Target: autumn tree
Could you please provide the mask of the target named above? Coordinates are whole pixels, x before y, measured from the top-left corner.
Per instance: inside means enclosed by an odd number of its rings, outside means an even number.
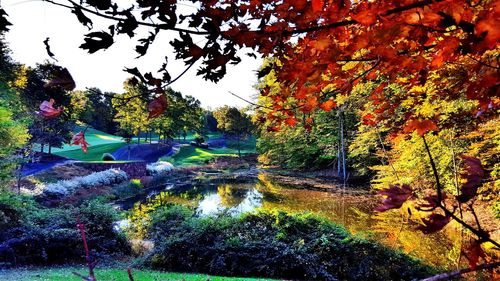
[[[213,114],[217,122],[217,126],[226,136],[235,138],[237,142],[238,154],[241,159],[241,154],[240,141],[246,138],[252,133],[253,129],[253,124],[249,115],[242,110],[236,109],[238,108],[228,106],[224,106],[215,110]]]
[[[82,24],[92,29],[85,37],[81,48],[93,53],[113,45],[117,36],[139,37],[135,51],[141,56],[145,55],[160,33],[171,31],[178,32],[170,41],[176,58],[185,61],[186,71],[199,61],[200,65],[197,73],[205,79],[217,82],[227,73],[228,65],[240,62],[238,50],[246,47],[251,55],[259,54],[278,58],[277,63],[261,71],[261,76],[273,69],[284,90],[271,94],[266,88],[260,92],[273,100],[273,110],[265,117],[275,127],[284,124],[292,115],[311,112],[329,106],[339,94],[349,95],[353,87],[362,80],[369,81],[384,77],[386,83],[380,84],[369,97],[375,104],[376,110],[361,117],[367,125],[375,126],[397,112],[401,102],[392,98],[384,88],[397,84],[402,90],[403,95],[426,83],[429,78],[450,64],[463,66],[463,70],[453,81],[445,80],[434,82],[434,91],[444,99],[454,100],[458,92],[476,105],[462,112],[462,117],[492,119],[496,116],[500,102],[498,53],[500,34],[500,0],[471,1],[467,0],[339,1],[314,0],[310,1],[217,1],[196,1],[192,11],[179,10],[177,1],[135,1],[134,5],[123,7],[109,1],[86,1],[78,3],[71,0],[45,0],[53,4],[68,7]],[[452,219],[460,223],[478,237],[478,245],[487,241],[500,248],[484,231],[461,220],[453,209],[449,209],[443,201],[443,187],[425,134],[442,129],[448,124],[438,124],[440,112],[429,113],[407,110],[399,121],[391,124],[391,136],[416,134],[421,138],[431,168],[436,195],[429,202],[431,213],[423,223],[425,231],[438,231]],[[464,174],[459,203],[465,204],[475,197],[478,184],[488,177],[479,159],[463,156]],[[143,74],[136,69],[127,69],[136,79],[148,85],[160,98],[166,86],[177,80],[184,72],[172,78],[165,63],[161,69],[161,77],[156,79],[152,73]],[[384,192],[386,208],[397,208],[414,193],[410,186],[397,183]],[[92,17],[106,18],[115,22],[110,28],[93,25]],[[410,108],[416,108],[427,100],[415,98]],[[150,33],[145,37],[137,31],[141,28],[149,28]],[[159,99],[153,112],[164,111]]]

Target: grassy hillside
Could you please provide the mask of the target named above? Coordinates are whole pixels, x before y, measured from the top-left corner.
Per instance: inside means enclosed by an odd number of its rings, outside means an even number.
[[[226,148],[204,149],[188,145],[182,146],[181,147],[178,153],[173,156],[161,158],[162,161],[167,161],[171,163],[177,167],[186,167],[206,164],[215,158],[223,156],[238,157],[238,153],[237,146],[236,142],[228,141]],[[241,142],[240,145],[242,154],[250,154],[256,152],[255,147],[255,138],[248,138],[250,139]]]
[[[84,274],[87,272],[85,268],[55,268],[53,269],[16,270],[0,271],[0,276],[4,280],[29,281],[79,281],[83,280],[71,273],[74,271]],[[166,272],[134,270],[133,275],[135,280],[146,281],[154,281],[158,280],[167,281],[181,280],[192,281],[204,281],[208,280],[215,281],[247,281],[258,280],[263,281],[272,279],[233,278],[227,277],[215,277],[203,274],[170,273]],[[96,269],[96,279],[99,280],[128,281],[129,279],[125,269]]]
[[[57,155],[68,158],[83,161],[97,161],[101,160],[102,154],[105,153],[111,153],[118,149],[126,144],[121,137],[109,134],[92,128],[88,128],[85,133],[85,138],[90,145],[87,153],[84,153],[79,146],[67,144],[64,144],[63,148],[52,148],[52,152]],[[76,127],[74,131],[76,133],[84,129],[81,127]]]

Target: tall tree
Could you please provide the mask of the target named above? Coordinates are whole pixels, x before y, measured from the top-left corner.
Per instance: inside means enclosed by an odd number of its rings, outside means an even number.
[[[112,100],[112,104],[116,111],[115,120],[119,125],[121,130],[126,134],[132,134],[137,135],[137,143],[140,144],[140,135],[141,131],[145,131],[148,127],[149,122],[148,117],[147,104],[147,100],[144,94],[147,93],[147,88],[141,83],[135,83],[130,80],[124,82],[125,93],[117,95]]]
[[[241,159],[241,152],[240,141],[246,138],[252,133],[253,129],[253,124],[249,115],[242,111],[234,107],[225,106],[215,110],[213,114],[217,122],[217,126],[226,136],[235,138],[237,142],[238,154]]]
[[[118,125],[114,118],[117,113],[112,103],[112,97],[116,94],[112,93],[103,93],[100,89],[94,88],[90,88],[85,91],[81,93],[85,95],[86,103],[84,109],[80,116],[80,120],[96,129],[112,134],[116,133],[118,129]]]
[[[71,139],[71,133],[76,121],[72,119],[73,104],[71,104],[71,95],[67,90],[60,86],[48,87],[48,82],[58,77],[63,68],[48,63],[38,65],[34,68],[28,68],[26,74],[26,82],[20,90],[20,98],[34,118],[34,120],[29,129],[31,136],[30,142],[41,145],[41,150],[44,151],[44,146],[48,146],[48,152],[51,153],[51,147],[60,147]],[[54,107],[65,108],[58,118],[49,118],[36,113],[41,111],[40,107],[43,102],[54,100]]]

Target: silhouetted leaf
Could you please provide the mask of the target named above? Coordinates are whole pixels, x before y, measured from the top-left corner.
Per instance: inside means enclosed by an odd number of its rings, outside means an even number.
[[[112,7],[112,3],[111,0],[85,0],[85,2],[89,5],[94,7],[100,10],[106,10]]]
[[[110,34],[103,31],[99,31],[101,32],[92,32],[88,34],[84,35],[87,37],[83,40],[86,42],[81,45],[80,44],[80,48],[88,50],[89,53],[94,53],[99,50],[108,48],[114,43],[113,36]]]
[[[48,36],[43,42],[45,46],[47,54],[53,59],[56,61],[58,61],[55,57],[54,53],[52,52],[49,44],[49,40],[50,40]]]
[[[91,20],[83,13],[81,8],[77,6],[74,6],[74,8],[72,11],[77,17],[78,21],[83,25],[90,29],[92,28],[93,24]]]
[[[59,86],[68,91],[72,91],[76,86],[76,85],[71,75],[67,69],[66,68],[62,68],[62,69],[56,71],[56,72],[51,80],[44,85],[45,88],[54,87]]]
[[[139,78],[140,81],[144,83],[146,82],[146,80],[142,74],[140,72],[137,67],[133,67],[135,68],[125,68],[124,71],[129,73],[138,78]]]
[[[133,16],[129,10],[127,10],[120,13],[120,14],[125,16],[124,20],[119,21],[117,25],[118,33],[124,33],[128,35],[129,37],[133,37],[135,35],[134,32],[137,27],[138,27],[138,23],[135,17]]]

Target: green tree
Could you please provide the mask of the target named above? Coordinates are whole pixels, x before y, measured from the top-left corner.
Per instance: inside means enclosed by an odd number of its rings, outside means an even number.
[[[44,146],[48,145],[48,152],[51,153],[51,147],[62,147],[63,143],[68,142],[71,138],[71,133],[76,121],[72,117],[73,107],[71,95],[69,92],[60,87],[43,87],[47,82],[55,77],[62,68],[58,66],[48,63],[38,65],[34,68],[28,68],[26,72],[26,83],[19,90],[21,100],[33,117],[33,122],[29,127],[29,132],[31,136],[30,143],[40,145],[43,153]],[[63,106],[64,110],[61,115],[56,118],[52,118],[48,119],[36,114],[41,103],[54,98],[56,106]]]
[[[147,88],[141,83],[133,84],[130,79],[124,82],[125,93],[116,95],[112,100],[113,108],[116,110],[115,121],[118,122],[121,133],[127,135],[133,134],[137,135],[137,143],[140,144],[140,132],[148,129],[149,124],[147,106],[147,101],[145,98],[148,92]]]
[[[118,124],[114,119],[117,112],[112,103],[112,97],[116,94],[112,93],[103,93],[100,89],[96,88],[90,88],[87,90],[82,92],[86,97],[87,100],[84,111],[80,114],[80,120],[96,129],[112,134],[116,133],[118,129]]]
[[[228,106],[224,106],[219,108],[215,110],[213,114],[217,122],[217,126],[226,136],[235,138],[237,142],[238,154],[241,159],[241,154],[240,141],[243,139],[248,137],[253,131],[254,127],[250,116],[243,111],[236,108]]]

